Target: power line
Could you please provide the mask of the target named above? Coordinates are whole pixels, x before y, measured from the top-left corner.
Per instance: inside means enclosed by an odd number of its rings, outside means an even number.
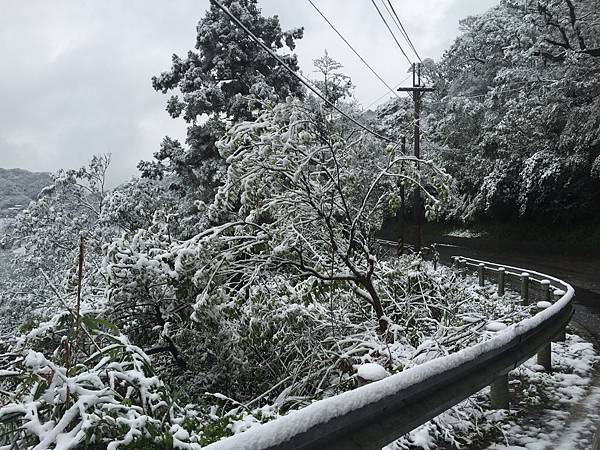
[[[398,47],[402,53],[409,63],[410,64],[412,64],[412,62],[400,44],[398,40],[389,25],[384,16],[377,5],[374,0],[371,0],[371,2],[377,11],[381,19],[384,23],[392,36]]]
[[[393,93],[397,98],[401,98],[397,93],[394,88],[390,87],[388,83],[384,80],[358,52],[347,40],[336,28],[311,0],[308,1],[327,23],[337,34],[345,43],[376,77],[387,87],[389,91]]]
[[[472,99],[481,98],[496,94],[501,94],[518,91],[521,92],[523,91],[523,87],[518,88],[514,88],[494,90],[489,91],[484,94],[480,94],[469,96],[461,96],[457,95],[452,98],[465,99]],[[541,80],[529,80],[527,81],[514,82],[513,84],[524,84],[545,83]],[[435,104],[448,103],[450,100],[440,100],[436,101],[428,102],[428,104]]]
[[[380,134],[361,123],[347,114],[326,98],[314,87],[307,81],[299,75],[260,39],[249,30],[242,22],[217,0],[209,0],[225,13],[229,18],[232,21],[254,41],[281,64],[288,72],[296,78],[306,87],[331,107],[360,128],[378,138],[391,143],[396,144],[396,142],[389,138]]]
[[[400,29],[404,37],[407,41],[409,45],[421,63],[423,62],[420,56],[412,42],[401,21],[393,5],[390,0],[387,0],[387,4],[388,3]],[[385,7],[385,2],[384,5]]]
[[[408,41],[406,37],[406,35],[403,30],[398,23],[397,19],[394,16],[389,6],[388,7],[389,1],[386,5],[386,0],[379,0],[382,5],[392,20],[392,21],[398,30],[399,30],[401,35],[408,44]]]

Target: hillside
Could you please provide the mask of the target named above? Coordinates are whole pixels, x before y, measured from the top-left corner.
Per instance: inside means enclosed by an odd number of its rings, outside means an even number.
[[[0,217],[9,217],[14,215],[17,210],[28,205],[31,200],[35,199],[42,188],[50,184],[51,178],[49,173],[39,172],[31,172],[21,169],[4,169],[0,168]]]

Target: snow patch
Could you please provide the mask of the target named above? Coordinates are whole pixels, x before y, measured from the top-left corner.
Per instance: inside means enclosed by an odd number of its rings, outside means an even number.
[[[486,326],[486,330],[489,331],[494,332],[498,332],[503,330],[507,328],[507,325],[501,322],[491,321],[493,322],[489,322]]]
[[[484,237],[488,234],[484,232],[478,232],[473,230],[465,229],[456,229],[444,235],[449,237],[468,238],[479,238]]]
[[[382,366],[376,363],[366,363],[354,367],[357,371],[357,376],[362,379],[366,381],[378,381],[390,376],[389,372]]]

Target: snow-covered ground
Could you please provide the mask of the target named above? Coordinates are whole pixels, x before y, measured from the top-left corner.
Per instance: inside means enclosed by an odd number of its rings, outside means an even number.
[[[416,448],[431,449],[450,447],[439,445],[438,435],[441,427],[450,426],[457,445],[450,448],[460,448],[498,450],[582,450],[591,448],[594,433],[600,422],[600,357],[591,344],[577,334],[568,334],[566,341],[552,344],[553,373],[546,373],[533,357],[509,375],[511,410],[489,410],[489,387],[470,399],[460,404],[410,433],[409,440]],[[386,450],[408,449],[406,445],[398,443],[388,446]]]
[[[473,230],[465,229],[456,229],[444,235],[449,237],[470,238],[480,238],[485,236],[487,234],[484,232],[478,232]]]
[[[403,439],[387,446],[385,450],[456,448],[499,450],[582,450],[590,448],[594,433],[600,421],[600,357],[591,344],[577,334],[568,334],[566,341],[552,344],[553,373],[546,373],[534,357],[509,374],[511,410],[494,410],[489,407],[489,387],[416,429]],[[445,443],[439,438],[446,433],[452,433],[452,438],[445,437]]]
[[[600,375],[598,366],[600,359],[592,344],[577,335],[569,334],[565,343],[553,343],[553,373],[545,373],[534,359],[528,361],[512,374],[511,392],[515,400],[514,409],[503,414],[499,419],[498,424],[502,431],[493,444],[487,447],[491,450],[574,450],[591,448],[594,433],[600,421]]]

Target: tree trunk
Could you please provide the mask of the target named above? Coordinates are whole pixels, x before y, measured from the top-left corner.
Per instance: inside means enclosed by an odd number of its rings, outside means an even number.
[[[379,330],[381,333],[385,333],[388,327],[388,323],[387,318],[384,317],[384,313],[380,299],[378,294],[373,285],[371,277],[367,277],[363,280],[363,284],[370,295],[372,299],[372,305],[375,311],[379,324]]]

